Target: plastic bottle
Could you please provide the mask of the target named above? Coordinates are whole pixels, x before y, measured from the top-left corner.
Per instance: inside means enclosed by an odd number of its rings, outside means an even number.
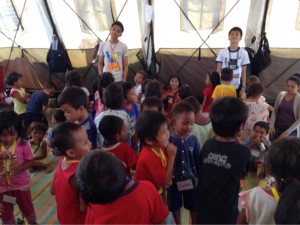
[[[52,42],[52,50],[57,50],[58,46],[58,37],[54,34],[53,33]]]

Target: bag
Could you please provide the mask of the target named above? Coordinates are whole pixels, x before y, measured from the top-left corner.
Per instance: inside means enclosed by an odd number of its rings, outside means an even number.
[[[251,66],[251,73],[257,75],[266,68],[271,65],[272,60],[271,59],[271,52],[269,47],[269,43],[265,33],[264,33],[261,39],[260,44],[258,50],[254,56]]]
[[[62,49],[53,50],[51,47],[48,52],[47,58],[47,62],[50,70],[50,72],[58,72],[56,73],[62,72],[66,72],[67,68],[68,70],[67,59],[67,55],[66,50]]]

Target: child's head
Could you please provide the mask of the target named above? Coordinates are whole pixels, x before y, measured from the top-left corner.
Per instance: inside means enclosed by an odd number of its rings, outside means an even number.
[[[48,128],[47,127],[44,123],[34,121],[34,122],[31,123],[28,128],[28,135],[35,140],[39,141],[43,139],[46,134]]]
[[[186,98],[187,97],[192,96],[192,90],[190,86],[186,84],[184,85],[183,85],[179,88],[178,93],[179,100],[182,100]]]
[[[124,141],[126,138],[126,130],[125,125],[123,119],[117,116],[111,115],[105,115],[101,120],[99,124],[99,130],[101,134],[104,138],[106,142],[117,141],[117,142]]]
[[[100,95],[101,100],[103,100],[104,90],[105,92],[106,87],[110,84],[114,83],[114,78],[112,73],[108,72],[103,72],[101,76],[100,77],[98,85],[99,97]]]
[[[247,80],[246,84],[247,86],[248,87],[252,85],[254,83],[260,83],[260,78],[259,80],[258,76],[254,75],[251,75]]]
[[[92,203],[93,204],[106,204],[111,203],[121,196],[125,188],[125,182],[126,178],[122,163],[117,157],[110,153],[98,150],[88,152],[80,162],[77,169],[76,176],[80,194],[86,204]]]
[[[300,139],[295,137],[286,137],[278,139],[272,143],[268,152],[266,159],[266,166],[267,172],[273,176],[276,180],[278,192],[283,192],[286,187],[290,184],[297,180],[300,180]]]
[[[233,77],[233,70],[230,68],[223,68],[221,71],[221,79],[222,81],[226,81],[228,82],[232,81]]]
[[[65,79],[66,87],[73,87],[71,86],[81,87],[82,85],[82,78],[80,72],[76,70],[73,70],[69,71],[66,75]]]
[[[167,124],[167,119],[165,116],[158,112],[152,111],[144,111],[139,117],[136,123],[136,131],[139,137],[142,147],[143,145],[161,147],[166,147],[169,143],[169,137],[170,135]]]
[[[85,93],[81,88],[77,87],[69,87],[59,95],[58,100],[58,104],[62,109],[63,110],[68,121],[74,122],[78,120],[82,117],[83,113],[86,112],[88,101],[87,97]]]
[[[156,111],[160,113],[163,113],[163,104],[162,99],[157,98],[153,97],[148,97],[150,98],[147,98],[142,102],[141,107],[141,112],[148,111],[146,110],[152,111]]]
[[[234,138],[241,130],[247,119],[248,115],[248,108],[246,104],[240,99],[233,97],[225,97],[215,101],[211,106],[210,111],[210,116],[213,129],[216,134],[221,137],[230,137]]]
[[[146,79],[142,82],[141,89],[142,93],[145,94],[146,85],[153,80],[151,79]]]
[[[230,42],[232,39],[233,38],[237,37],[235,38],[237,39],[233,39],[239,41],[240,41],[243,35],[242,29],[238,27],[235,27],[231,28],[228,34]]]
[[[158,81],[154,80],[153,80],[149,82],[148,82],[145,88],[145,98],[152,97],[162,98],[163,93],[162,86]]]
[[[107,86],[105,91],[104,94],[104,102],[107,107],[107,108],[115,110],[120,110],[122,106],[124,100],[124,96],[122,87],[119,85],[114,83]]]
[[[23,78],[22,74],[20,74],[16,72],[12,71],[14,72],[10,72],[7,76],[5,80],[5,84],[9,86],[11,86],[22,87],[23,83]]]
[[[128,82],[123,82],[122,85],[123,93],[125,102],[130,103],[136,102],[137,98],[137,97],[136,93],[132,84]]]
[[[26,131],[23,126],[21,118],[13,111],[0,111],[0,143],[6,145],[12,145],[14,141],[15,141],[19,138],[23,140],[27,139]]]
[[[251,99],[259,98],[262,94],[264,89],[262,85],[259,83],[253,83],[249,86],[246,96],[248,98],[253,98]]]
[[[144,80],[148,77],[148,74],[143,70],[139,70],[136,74],[134,78],[134,81],[136,85],[141,85]]]
[[[169,86],[171,90],[175,90],[181,87],[182,82],[181,81],[180,77],[178,75],[174,75],[170,77],[168,83]]]
[[[216,86],[221,84],[220,80],[220,76],[218,72],[214,71],[215,72],[208,73],[206,79],[206,85],[215,88]]]
[[[173,127],[177,136],[181,137],[185,137],[191,133],[195,119],[195,114],[194,109],[188,102],[184,101],[179,102],[173,106],[172,111],[172,121]]]
[[[51,121],[53,124],[62,123],[60,122],[65,122],[67,120],[65,116],[64,111],[61,109],[59,108],[57,109],[53,112]]]
[[[190,96],[188,97],[182,100],[184,100],[184,101],[189,103],[190,105],[194,110],[195,115],[198,114],[201,108],[201,104],[199,102],[196,97],[192,96]]]
[[[287,93],[291,94],[295,94],[297,93],[300,86],[300,78],[299,78],[296,76],[292,76],[288,78],[286,82],[286,89]]]
[[[124,26],[123,25],[120,21],[116,21],[112,23],[111,28],[116,27],[118,27],[118,29],[121,29],[121,33],[125,32],[124,31]]]
[[[86,130],[81,126],[78,124],[70,122],[63,122],[54,126],[54,127],[52,131],[52,141],[51,146],[57,151],[56,156],[58,152],[61,155],[65,156],[69,159],[76,159],[80,160],[83,155],[90,150],[91,146],[91,143],[88,138]]]
[[[9,104],[5,102],[0,102],[0,111],[14,111],[13,105]]]
[[[268,133],[269,129],[269,124],[266,122],[263,121],[259,121],[255,123],[253,127],[253,136],[256,137],[266,137]]]
[[[58,89],[56,84],[52,81],[49,81],[44,85],[43,89],[44,93],[45,93],[49,96],[53,96],[56,92]]]

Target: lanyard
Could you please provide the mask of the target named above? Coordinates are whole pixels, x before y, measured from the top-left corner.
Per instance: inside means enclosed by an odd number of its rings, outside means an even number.
[[[161,158],[161,162],[163,167],[166,168],[167,164],[166,158],[162,151],[162,148],[158,148],[160,149],[160,154],[158,154],[156,150],[153,148],[151,148],[151,150],[154,154],[160,158]]]
[[[117,43],[113,46],[110,42],[110,47],[111,55],[114,55],[114,51],[118,43]]]
[[[271,190],[274,196],[276,201],[278,202],[280,197],[279,196],[279,195],[275,187],[271,187]]]
[[[15,156],[16,145],[16,141],[15,140],[12,146],[11,156],[8,159],[4,160],[3,167],[4,167],[4,171],[5,173],[8,186],[8,191],[10,188],[10,183],[11,185],[10,179],[11,175],[10,170],[11,159]],[[3,144],[2,143],[1,148],[2,153],[5,153],[5,149]]]

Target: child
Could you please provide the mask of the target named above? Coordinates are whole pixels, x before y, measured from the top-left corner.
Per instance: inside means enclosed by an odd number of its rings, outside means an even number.
[[[148,82],[145,87],[145,98],[151,97],[162,98],[163,94],[163,92],[162,85],[156,80],[152,80]]]
[[[148,97],[150,98],[145,99],[141,105],[141,112],[147,111],[147,110],[160,112],[160,113],[164,114],[164,109],[162,100],[158,98],[152,97]]]
[[[197,177],[197,165],[200,154],[200,145],[197,137],[191,134],[192,129],[195,118],[194,110],[187,101],[182,101],[174,105],[172,112],[172,121],[174,132],[170,137],[170,143],[174,144],[177,148],[177,152],[174,163],[173,174],[174,179],[173,180],[170,191],[170,211],[172,211],[176,224],[181,224],[181,219],[180,210],[182,206],[182,199],[184,203],[184,207],[190,211],[192,225],[196,223],[196,200],[195,181]]]
[[[186,98],[185,97],[184,101],[188,102],[194,110],[195,116],[195,121],[193,125],[193,128],[191,133],[197,137],[201,147],[203,147],[206,141],[214,136],[213,129],[210,118],[206,117],[202,114],[200,110],[201,106],[199,102],[194,96],[191,96]]]
[[[177,102],[178,102],[190,96],[192,96],[192,90],[190,86],[186,84],[184,85],[183,85],[179,88],[178,93],[178,98]]]
[[[204,97],[202,104],[201,111],[203,115],[203,116],[207,117],[209,116],[209,112],[210,106],[213,100],[212,97],[213,92],[216,86],[221,84],[220,81],[220,76],[218,72],[211,72],[206,75],[206,79],[205,82],[207,87],[204,89],[202,93],[203,93]]]
[[[222,84],[216,86],[214,90],[212,95],[212,99],[215,100],[224,97],[228,96],[237,97],[237,95],[236,90],[234,86],[230,84],[233,78],[233,70],[229,68],[223,68],[221,72],[221,82]]]
[[[170,119],[171,119],[171,111],[174,104],[175,103],[177,102],[178,95],[178,91],[181,86],[181,80],[179,76],[178,75],[174,75],[170,77],[168,84],[169,84],[169,88],[165,91],[162,97],[163,100],[166,101],[167,101],[167,108],[166,106],[167,114],[167,118]]]
[[[142,83],[141,87],[141,91],[142,93],[140,97],[140,100],[138,95],[137,99],[137,103],[140,104],[145,100],[145,93],[146,85],[153,80],[149,79],[145,79]]]
[[[97,138],[97,129],[95,124],[93,120],[89,114],[88,115],[87,108],[88,106],[87,97],[85,93],[81,88],[75,87],[69,87],[63,92],[59,95],[58,100],[58,104],[62,109],[63,110],[68,121],[72,122],[76,122],[78,123],[83,127],[84,127],[88,135],[88,137],[92,144],[92,148],[96,148],[97,146],[96,140]]]
[[[140,100],[142,92],[142,84],[144,80],[148,77],[148,75],[145,71],[141,70],[139,70],[136,74],[134,78],[134,80],[135,84],[134,89],[136,93],[138,100]]]
[[[101,150],[110,152],[117,156],[121,161],[125,163],[126,167],[126,176],[131,178],[130,170],[135,168],[137,160],[137,155],[128,143],[124,141],[126,137],[126,134],[124,122],[121,118],[113,115],[108,115],[103,117],[99,125],[99,130],[105,141]]]
[[[284,138],[274,142],[270,147],[270,150],[266,159],[266,167],[269,174],[274,177],[277,184],[269,189],[258,187],[256,187],[247,191],[240,193],[240,204],[242,209],[238,219],[237,224],[275,224],[274,217],[275,210],[279,199],[279,195],[291,184],[300,179],[300,142],[298,138]],[[293,215],[289,213],[290,219]]]
[[[57,87],[55,83],[51,81],[50,81],[45,84],[45,85],[41,91],[35,91],[30,97],[26,110],[25,123],[26,127],[27,127],[34,121],[41,122],[48,126],[48,122],[45,115],[44,116],[44,112],[46,112],[48,108],[48,103],[49,97],[53,96],[57,90]]]
[[[104,94],[104,101],[108,109],[105,111],[101,113],[95,118],[95,122],[97,127],[97,129],[99,132],[99,124],[103,117],[107,115],[114,115],[119,117],[123,119],[126,129],[126,140],[129,144],[130,142],[130,136],[131,138],[130,131],[130,118],[128,114],[121,108],[123,103],[124,97],[123,90],[121,86],[117,84],[114,83],[107,86],[107,87]],[[98,147],[102,147],[104,140],[101,134],[98,132],[97,137],[97,145]]]
[[[91,143],[88,139],[87,134],[84,128],[78,124],[69,122],[58,123],[53,129],[52,134],[52,146],[57,149],[62,156],[58,164],[50,189],[50,193],[55,195],[57,206],[57,217],[60,224],[84,224],[85,218],[85,214],[81,212],[78,197],[78,193],[75,173],[79,162],[85,153],[86,154],[91,148]],[[80,89],[85,94],[85,93]]]
[[[19,209],[27,220],[29,224],[36,224],[36,217],[34,207],[32,201],[30,189],[30,179],[28,169],[32,167],[33,154],[29,144],[25,139],[26,137],[26,132],[23,127],[21,119],[14,111],[2,111],[0,114],[0,141],[1,145],[0,164],[0,204],[3,204],[2,224],[16,224],[14,216],[14,204],[18,204]]]
[[[126,82],[128,71],[128,52],[127,45],[120,41],[119,42],[119,37],[121,37],[124,31],[124,27],[122,23],[118,21],[112,23],[110,31],[110,41],[105,41],[101,43],[98,52],[99,57],[98,66],[98,71],[100,76],[105,72],[112,72],[115,82],[121,83],[122,81]]]
[[[242,130],[243,125],[246,121],[248,112],[247,107],[242,100],[234,97],[225,97],[216,101],[211,105],[210,116],[212,124],[216,137],[211,139],[207,140],[202,149],[200,158],[199,180],[197,188],[197,223],[202,224],[235,224],[239,212],[237,205],[240,186],[240,181],[246,174],[249,168],[251,159],[251,154],[249,150],[246,146],[237,143],[236,140]]]
[[[169,187],[171,183],[173,166],[176,153],[176,147],[169,143],[169,137],[170,135],[167,124],[167,118],[160,113],[153,111],[144,111],[140,116],[136,124],[136,131],[139,137],[142,148],[141,152],[138,159],[136,168],[135,177],[136,180],[146,180],[151,182],[155,186],[159,193],[163,195],[165,187]]]
[[[10,72],[5,80],[5,83],[10,86],[12,86],[10,93],[10,97],[12,98],[14,107],[14,111],[24,119],[25,118],[26,106],[30,96],[25,90],[23,87],[23,76],[20,74],[16,72]]]
[[[65,77],[65,87],[63,91],[67,88],[70,87],[78,87],[82,89],[86,94],[89,99],[90,94],[89,90],[85,87],[83,85],[82,78],[80,72],[76,70],[72,70],[68,72]]]
[[[101,151],[91,151],[85,155],[79,164],[78,169],[76,174],[79,185],[81,205],[84,210],[88,204],[85,224],[166,224],[165,220],[168,215],[168,211],[161,198],[152,184],[148,181],[135,181],[130,179],[126,179],[122,164],[119,159],[112,154]]]
[[[28,132],[30,140],[31,148],[34,154],[34,159],[33,168],[40,167],[45,168],[46,172],[47,173],[51,172],[52,168],[51,161],[52,163],[52,156],[48,153],[46,140],[44,138],[46,134],[47,130],[47,128],[45,124],[38,122],[32,122],[28,128]]]
[[[229,83],[234,86],[238,93],[240,97],[245,98],[246,78],[246,73],[247,65],[250,64],[249,57],[247,51],[242,48],[238,47],[239,42],[241,39],[243,34],[241,29],[238,27],[233,27],[229,32],[228,36],[230,43],[229,47],[224,49],[220,51],[216,59],[217,65],[217,72],[221,74],[221,69],[229,67],[233,70],[233,80]]]
[[[55,110],[52,115],[51,120],[52,125],[55,125],[59,123],[67,121],[66,120],[66,116],[65,118],[64,111],[61,109],[59,108]],[[47,145],[47,146],[51,148],[52,134],[52,128],[51,126],[48,130],[46,139]]]

